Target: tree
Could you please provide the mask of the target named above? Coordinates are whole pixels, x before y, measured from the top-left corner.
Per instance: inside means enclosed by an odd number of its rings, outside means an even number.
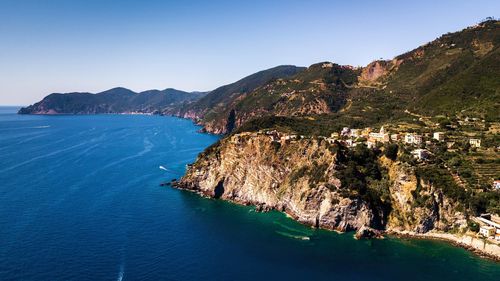
[[[397,159],[398,151],[399,148],[397,144],[388,144],[390,145],[386,145],[384,153],[385,156],[390,159],[394,161]]]

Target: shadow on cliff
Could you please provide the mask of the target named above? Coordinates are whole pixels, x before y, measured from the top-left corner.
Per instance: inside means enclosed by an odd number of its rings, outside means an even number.
[[[217,199],[221,198],[224,193],[224,186],[223,181],[225,180],[220,180],[214,190],[214,198]]]

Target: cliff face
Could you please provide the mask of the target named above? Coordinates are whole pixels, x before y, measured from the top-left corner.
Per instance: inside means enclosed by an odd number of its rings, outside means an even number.
[[[202,153],[176,186],[180,188],[195,191],[209,197],[224,199],[239,203],[256,205],[263,209],[274,209],[282,211],[304,224],[322,228],[343,231],[368,229],[426,232],[432,229],[446,229],[455,223],[460,224],[463,215],[455,213],[453,204],[430,185],[421,185],[412,170],[400,163],[396,163],[384,158],[380,159],[381,167],[385,167],[389,178],[390,202],[391,210],[378,203],[380,198],[369,200],[341,181],[338,175],[343,164],[339,159],[338,147],[318,139],[306,139],[273,141],[270,135],[251,133],[242,133],[225,138]],[[433,198],[431,203],[418,206],[412,204],[418,184],[421,194],[427,194]]]
[[[383,166],[387,168],[389,178],[391,179],[390,192],[392,210],[389,217],[387,227],[389,230],[402,231],[409,231],[417,233],[425,233],[432,230],[448,231],[452,229],[461,229],[467,226],[465,215],[461,212],[459,203],[453,201],[446,197],[440,189],[427,182],[418,179],[415,173],[415,168],[407,164],[398,162],[393,162],[384,157],[381,160]]]
[[[328,143],[315,140],[305,140],[273,142],[270,136],[242,133],[223,140],[203,153],[178,184],[179,187],[199,192],[207,196],[229,200],[240,203],[257,205],[265,209],[276,209],[285,212],[302,223],[318,227],[343,231],[358,229],[364,226],[376,227],[378,223],[375,212],[369,204],[357,198],[343,197],[337,190],[342,185],[335,175],[336,167],[336,154],[330,150]]]

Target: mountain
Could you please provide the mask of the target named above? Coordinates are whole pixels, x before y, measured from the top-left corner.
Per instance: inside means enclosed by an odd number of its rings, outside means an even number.
[[[435,40],[390,60],[375,61],[364,67],[343,66],[328,62],[316,64],[289,76],[273,79],[235,96],[225,93],[212,104],[196,102],[187,106],[198,105],[191,116],[208,131],[227,134],[199,155],[181,179],[170,183],[175,187],[192,191],[205,196],[256,206],[256,210],[278,210],[307,225],[340,231],[356,231],[356,237],[376,237],[383,233],[445,239],[496,259],[500,259],[500,245],[477,234],[484,220],[477,217],[490,212],[492,220],[500,214],[500,190],[494,184],[500,177],[499,160],[500,132],[500,22],[489,20],[461,31],[447,34]]]
[[[219,108],[223,109],[203,117],[203,121],[211,123],[212,127],[219,128],[222,132],[227,133],[253,119],[264,116],[284,116],[288,117],[297,116],[330,114],[339,111],[345,104],[351,86],[355,84],[360,70],[347,66],[343,66],[327,62],[315,64],[292,76],[284,78],[274,79],[262,86],[256,88],[247,94],[234,99]]]
[[[127,89],[119,87],[95,94],[87,93],[71,93],[61,94],[57,93],[51,94],[46,97],[41,101],[25,108],[20,109],[19,114],[89,114],[112,113],[141,112],[139,113],[157,113],[166,108],[175,106],[186,102],[190,102],[198,99],[207,94],[202,92],[190,93],[169,88],[164,90],[151,90],[137,93]]]
[[[374,61],[365,67],[357,68],[342,66],[327,62],[313,65],[291,77],[272,81],[237,99],[228,100],[218,105],[222,110],[203,116],[199,123],[205,126],[208,131],[227,133],[242,126],[246,129],[257,128],[264,126],[280,126],[287,124],[297,130],[313,131],[325,135],[343,126],[359,127],[376,125],[384,122],[403,120],[411,117],[408,112],[422,115],[468,116],[492,121],[499,120],[498,110],[500,103],[500,22],[495,20],[490,20],[458,32],[446,34],[435,40],[388,61]]]
[[[285,65],[258,72],[231,84],[220,87],[208,93],[188,93],[170,89],[162,91],[153,90],[137,94],[127,89],[118,88],[94,95],[87,93],[53,94],[36,104],[20,110],[20,113],[111,113],[135,111],[142,112],[158,111],[163,113],[192,119],[204,127],[205,131],[215,133],[228,133],[243,126],[249,128],[277,122],[294,124],[318,131],[330,130],[342,126],[366,126],[388,121],[408,118],[407,112],[425,115],[468,116],[492,120],[499,119],[497,109],[500,105],[500,49],[500,23],[496,20],[489,20],[457,32],[445,34],[435,40],[390,60],[375,61],[364,67],[343,66],[328,62],[314,64],[307,68]]]
[[[205,96],[197,101],[177,109],[169,109],[164,111],[165,114],[169,114],[197,120],[202,120],[201,122],[206,128],[214,124],[214,129],[208,129],[207,131],[222,133],[226,132],[225,128],[219,129],[215,120],[226,113],[228,106],[243,98],[245,95],[264,85],[270,81],[277,79],[290,77],[304,70],[304,67],[300,67],[288,65],[283,65],[255,73],[230,84],[218,88],[210,92]]]

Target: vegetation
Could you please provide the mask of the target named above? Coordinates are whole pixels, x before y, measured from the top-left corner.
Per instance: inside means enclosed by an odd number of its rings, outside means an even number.
[[[241,96],[252,91],[261,86],[269,82],[279,78],[284,78],[292,76],[306,68],[287,65],[283,66],[279,66],[250,75],[236,82],[217,88],[202,98],[195,102],[184,106],[181,109],[182,112],[193,111],[203,115],[206,121],[212,120],[218,118],[222,113],[224,117],[228,115],[231,109],[221,105],[230,105]]]

